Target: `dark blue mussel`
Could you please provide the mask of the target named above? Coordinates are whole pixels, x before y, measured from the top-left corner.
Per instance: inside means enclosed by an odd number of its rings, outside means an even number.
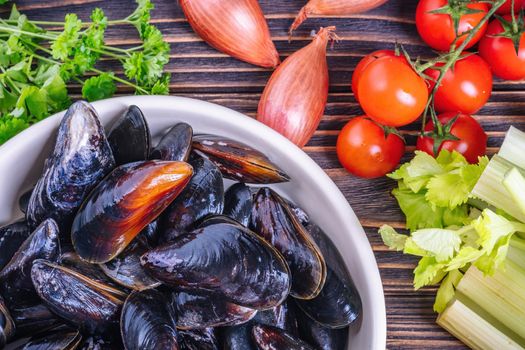
[[[15,334],[15,324],[10,314],[9,310],[8,310],[2,297],[0,295],[0,349],[3,349],[4,347]]]
[[[257,324],[252,327],[252,337],[256,345],[258,350],[314,350],[314,348],[307,343],[300,339],[279,328],[266,325]]]
[[[122,311],[121,318],[121,334],[126,350],[179,350],[177,338],[176,321],[176,314],[167,299],[161,292],[154,290],[145,290],[147,291],[134,292],[127,298]]]
[[[215,328],[203,328],[205,329],[183,330],[178,331],[180,350],[220,350],[221,348],[218,341]]]
[[[116,166],[133,162],[146,160],[149,156],[151,145],[151,138],[149,128],[146,120],[141,110],[136,105],[131,105],[117,120],[110,130],[107,137],[115,158]]]
[[[110,172],[115,166],[113,155],[95,110],[87,102],[80,101],[73,104],[67,111],[60,124],[54,150],[51,156],[46,160],[42,176],[37,183],[29,201],[26,216],[31,226],[35,227],[48,217],[52,217],[63,231],[64,239],[68,239],[67,234],[74,216],[86,196],[102,178]]]
[[[21,338],[34,335],[38,332],[44,332],[60,324],[59,318],[54,314],[43,303],[40,303],[26,307],[13,309],[11,313],[14,322],[16,326],[16,338]]]
[[[31,279],[31,270],[33,262],[37,259],[43,259],[56,260],[60,254],[59,237],[59,230],[57,225],[53,219],[47,219],[39,225],[36,229],[23,243],[10,261],[0,272],[0,293],[5,299],[9,308],[30,305],[37,297]]]
[[[312,345],[317,349],[322,350],[343,350],[347,349],[347,345],[349,333],[349,328],[347,327],[335,329],[325,327],[312,319],[299,309],[296,311],[299,334],[300,338]]]
[[[253,206],[253,195],[251,189],[243,183],[235,183],[225,192],[225,200],[223,214],[233,219],[247,227],[250,222],[252,206]]]
[[[192,144],[193,130],[191,126],[182,122],[173,126],[161,139],[155,148],[151,151],[150,159],[155,159],[175,161],[187,161],[190,155]]]
[[[27,211],[30,199],[32,195],[34,188],[31,188],[23,193],[19,198],[18,203],[20,211],[22,211],[24,214],[28,212]]]
[[[91,335],[83,340],[82,344],[76,349],[81,350],[120,350],[124,348],[121,339],[120,335],[111,337],[104,337],[100,335]]]
[[[18,221],[11,224],[4,226],[0,228],[0,272],[4,267],[11,259],[22,244],[29,236],[32,233],[26,221]]]
[[[81,334],[76,330],[65,328],[48,333],[35,335],[14,350],[72,350],[77,349],[82,340]]]

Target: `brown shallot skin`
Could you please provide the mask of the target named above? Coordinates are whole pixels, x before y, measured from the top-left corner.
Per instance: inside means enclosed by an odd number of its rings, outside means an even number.
[[[326,56],[326,47],[329,40],[337,38],[334,32],[336,27],[328,27],[320,29],[317,35],[310,44],[291,55],[274,72],[264,90],[258,107],[257,120],[267,125],[282,134],[298,146],[303,147],[317,129],[325,108],[328,96],[329,80]]]
[[[180,0],[180,5],[188,21],[196,33],[206,42],[218,50],[238,59],[262,67],[273,68],[280,64],[279,55],[271,39],[270,32],[263,13],[257,0]]]
[[[297,29],[309,16],[314,15],[341,16],[364,12],[373,9],[383,4],[388,0],[310,0],[300,11],[294,21],[289,30],[289,34],[291,35],[293,31]]]

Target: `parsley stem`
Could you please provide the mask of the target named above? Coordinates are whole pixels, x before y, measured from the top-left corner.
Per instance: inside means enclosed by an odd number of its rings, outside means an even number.
[[[0,69],[5,76],[6,79],[6,83],[14,90],[19,94],[21,93],[21,91],[16,85],[14,81],[7,75],[4,74],[6,74],[6,70],[1,66],[0,65]]]
[[[126,85],[134,88],[144,94],[149,94],[149,92],[141,87],[132,83],[132,82],[122,79],[114,75],[111,75],[111,78],[116,81]],[[104,72],[95,68],[93,68],[92,71],[99,74],[104,74]]]
[[[101,50],[94,48],[90,48],[91,51],[99,53],[116,59],[123,59],[122,55],[118,55],[107,51],[105,50]]]
[[[10,26],[6,26],[0,25],[0,31],[5,31],[13,33],[21,34],[33,37],[45,39],[50,40],[54,40],[57,38],[51,36],[38,33],[29,32],[27,31],[21,30],[18,28]]]
[[[129,53],[130,49],[124,49],[116,47],[104,45],[103,47],[105,50],[117,52],[123,53],[128,55],[129,57]]]

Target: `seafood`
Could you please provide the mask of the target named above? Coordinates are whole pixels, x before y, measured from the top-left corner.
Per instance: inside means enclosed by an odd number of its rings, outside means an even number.
[[[255,316],[257,312],[256,310],[234,304],[225,299],[223,296],[209,293],[199,294],[187,292],[181,292],[172,294],[172,303],[178,317],[177,324],[177,329],[198,329],[230,325],[237,325],[247,322]]]
[[[297,305],[310,317],[326,327],[333,328],[342,328],[348,326],[356,320],[362,311],[362,303],[358,292],[347,270],[343,259],[335,246],[319,227],[313,224],[309,224],[308,230],[318,245],[323,254],[327,260],[327,275],[325,285],[317,297],[311,300],[298,300]]]
[[[142,112],[137,106],[131,105],[115,123],[109,132],[107,138],[112,150],[115,159],[116,165],[120,165],[148,159],[151,146],[151,138],[149,128],[146,120]]]
[[[177,198],[169,205],[160,218],[161,231],[160,242],[167,242],[171,241],[191,228],[192,224],[208,215],[221,213],[223,209],[224,199],[224,195],[223,180],[220,172],[214,164],[208,160],[199,156],[194,156],[189,163],[193,169],[193,176],[186,187]]]
[[[223,214],[230,217],[243,225],[247,227],[249,225],[251,216],[251,212],[253,204],[253,196],[250,188],[243,183],[236,183],[227,190],[225,194],[225,200]]]
[[[142,256],[141,262],[152,276],[172,286],[191,288],[197,290],[217,292],[236,304],[260,310],[273,307],[281,303],[289,293],[290,285],[289,270],[283,258],[273,247],[253,233],[239,225],[221,223],[203,227],[195,230],[166,245],[155,248]]]
[[[6,306],[4,301],[0,295],[0,349],[3,349],[6,343],[14,336],[15,332],[15,324]]]
[[[158,216],[178,195],[189,181],[192,174],[192,167],[185,162],[145,161],[123,165],[117,168],[107,177],[96,186],[79,210],[73,222],[71,237],[74,248],[81,258],[92,263],[106,263],[122,252],[141,230]]]
[[[155,290],[145,290],[147,291],[134,292],[127,298],[122,311],[121,318],[121,332],[125,348],[128,350],[165,350],[179,350],[177,339],[176,322],[176,314],[163,294]]]
[[[312,319],[301,311],[297,309],[297,320],[300,338],[312,345],[317,349],[322,350],[343,350],[347,349],[347,346],[349,331],[348,327],[336,329],[327,328]]]
[[[29,227],[25,221],[18,221],[11,224],[4,226],[0,228],[0,272],[4,267],[11,259],[22,244],[29,236],[32,233]]]
[[[214,328],[203,328],[205,329],[183,330],[178,330],[179,342],[181,350],[220,350],[218,339],[217,341],[216,333]]]
[[[104,338],[99,335],[92,335],[85,339],[79,348],[76,349],[81,350],[113,350],[122,349],[123,347],[119,340],[107,339]]]
[[[256,345],[259,350],[313,350],[315,349],[305,342],[289,334],[280,328],[257,324],[252,329],[252,337]]]
[[[203,154],[210,160],[215,163],[222,173],[224,177],[235,180],[247,183],[267,184],[285,182],[289,181],[289,177],[263,154],[256,150],[242,143],[218,136],[212,135],[198,135],[193,138],[193,148],[199,151]]]
[[[72,251],[64,251],[60,256],[59,261],[61,265],[77,272],[89,278],[89,279],[114,288],[115,289],[121,289],[121,287],[106,275],[99,265],[89,263],[81,259],[76,252]],[[125,297],[129,294],[122,290],[122,295]]]
[[[62,318],[77,326],[86,333],[94,333],[101,332],[118,323],[118,316],[124,301],[122,292],[111,287],[95,281],[75,271],[44,260],[36,260],[31,270],[31,277],[37,293],[51,311]]]
[[[292,286],[291,295],[300,299],[311,299],[317,296],[325,283],[326,273],[326,265],[322,254],[312,238],[296,217],[282,198],[272,190],[266,187],[260,189],[255,196],[251,220],[251,229],[269,242],[284,256],[290,268],[292,279]]]
[[[174,161],[187,161],[190,154],[192,144],[193,130],[190,125],[181,122],[173,126],[161,139],[150,155],[150,159],[156,159]]]
[[[19,198],[18,203],[20,211],[24,213],[24,215],[27,211],[27,210],[32,193],[34,189],[33,187],[22,194]]]
[[[223,215],[209,215],[211,216],[206,216],[206,217],[199,221],[197,228],[201,228],[207,226],[215,224],[224,223],[235,225],[241,225],[237,221],[227,216]]]
[[[0,272],[0,291],[10,308],[14,306],[25,306],[31,304],[36,297],[30,274],[33,262],[37,259],[43,259],[56,260],[59,255],[59,230],[57,225],[53,219],[47,219],[39,225],[33,233],[26,239],[6,266]]]
[[[139,236],[141,236],[145,238],[148,245],[152,246],[156,246],[158,242],[159,238],[159,225],[158,220],[160,219],[156,219],[150,223],[140,232]]]
[[[80,332],[73,330],[64,329],[64,330],[55,331],[49,334],[39,335],[32,338],[27,342],[16,349],[17,350],[41,350],[45,349],[60,350],[73,350],[77,348],[80,343],[82,339]]]
[[[36,330],[37,332],[46,331],[58,325],[60,321],[44,304],[40,303],[29,307],[13,309],[11,313],[14,322],[16,326],[16,337],[19,338],[34,335]]]
[[[74,216],[86,196],[102,178],[110,172],[115,166],[114,158],[95,110],[87,102],[80,101],[73,104],[67,111],[60,124],[54,150],[51,156],[46,160],[42,177],[38,181],[29,201],[26,216],[31,226],[35,227],[48,217],[54,218],[64,234],[68,232]]]

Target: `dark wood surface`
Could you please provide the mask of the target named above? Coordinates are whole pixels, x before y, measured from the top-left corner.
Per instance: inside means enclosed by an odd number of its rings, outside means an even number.
[[[329,101],[319,129],[304,150],[327,172],[345,195],[364,226],[376,256],[383,282],[386,300],[388,328],[387,345],[388,349],[464,349],[463,345],[435,324],[436,315],[431,311],[436,289],[412,290],[412,272],[416,260],[387,250],[377,233],[377,228],[385,222],[399,228],[403,228],[403,217],[389,193],[394,183],[386,179],[370,180],[357,179],[344,171],[336,159],[335,144],[339,129],[353,117],[362,113],[349,88],[353,69],[362,56],[376,49],[392,48],[395,41],[401,43],[414,56],[430,57],[432,53],[420,40],[415,29],[414,14],[417,0],[391,0],[383,6],[368,13],[337,18],[310,18],[295,32],[291,44],[287,39],[287,29],[305,0],[259,0],[266,16],[277,48],[283,58],[310,42],[310,31],[320,26],[335,25],[342,40],[328,54],[330,73],[330,92]],[[271,72],[233,59],[214,50],[195,35],[183,17],[176,0],[152,0],[157,5],[152,18],[166,36],[172,47],[171,60],[166,68],[172,73],[171,94],[197,98],[229,107],[253,117],[256,111],[260,94]],[[488,104],[477,115],[489,135],[489,152],[494,153],[502,141],[505,132],[511,123],[525,130],[525,83],[507,82],[495,80],[493,94]],[[134,7],[133,0],[47,0],[31,1],[14,1],[31,19],[59,20],[68,12],[76,12],[85,21],[94,7],[102,7],[111,19],[124,18]],[[126,46],[137,42],[135,30],[128,26],[120,26],[109,30],[108,43]],[[413,145],[418,126],[414,125],[403,128],[409,144]],[[5,16],[9,6],[0,7],[0,16]],[[78,86],[71,86],[71,91],[78,94]],[[130,93],[124,88],[120,88],[119,94]],[[107,61],[105,65],[110,68],[115,62]]]

